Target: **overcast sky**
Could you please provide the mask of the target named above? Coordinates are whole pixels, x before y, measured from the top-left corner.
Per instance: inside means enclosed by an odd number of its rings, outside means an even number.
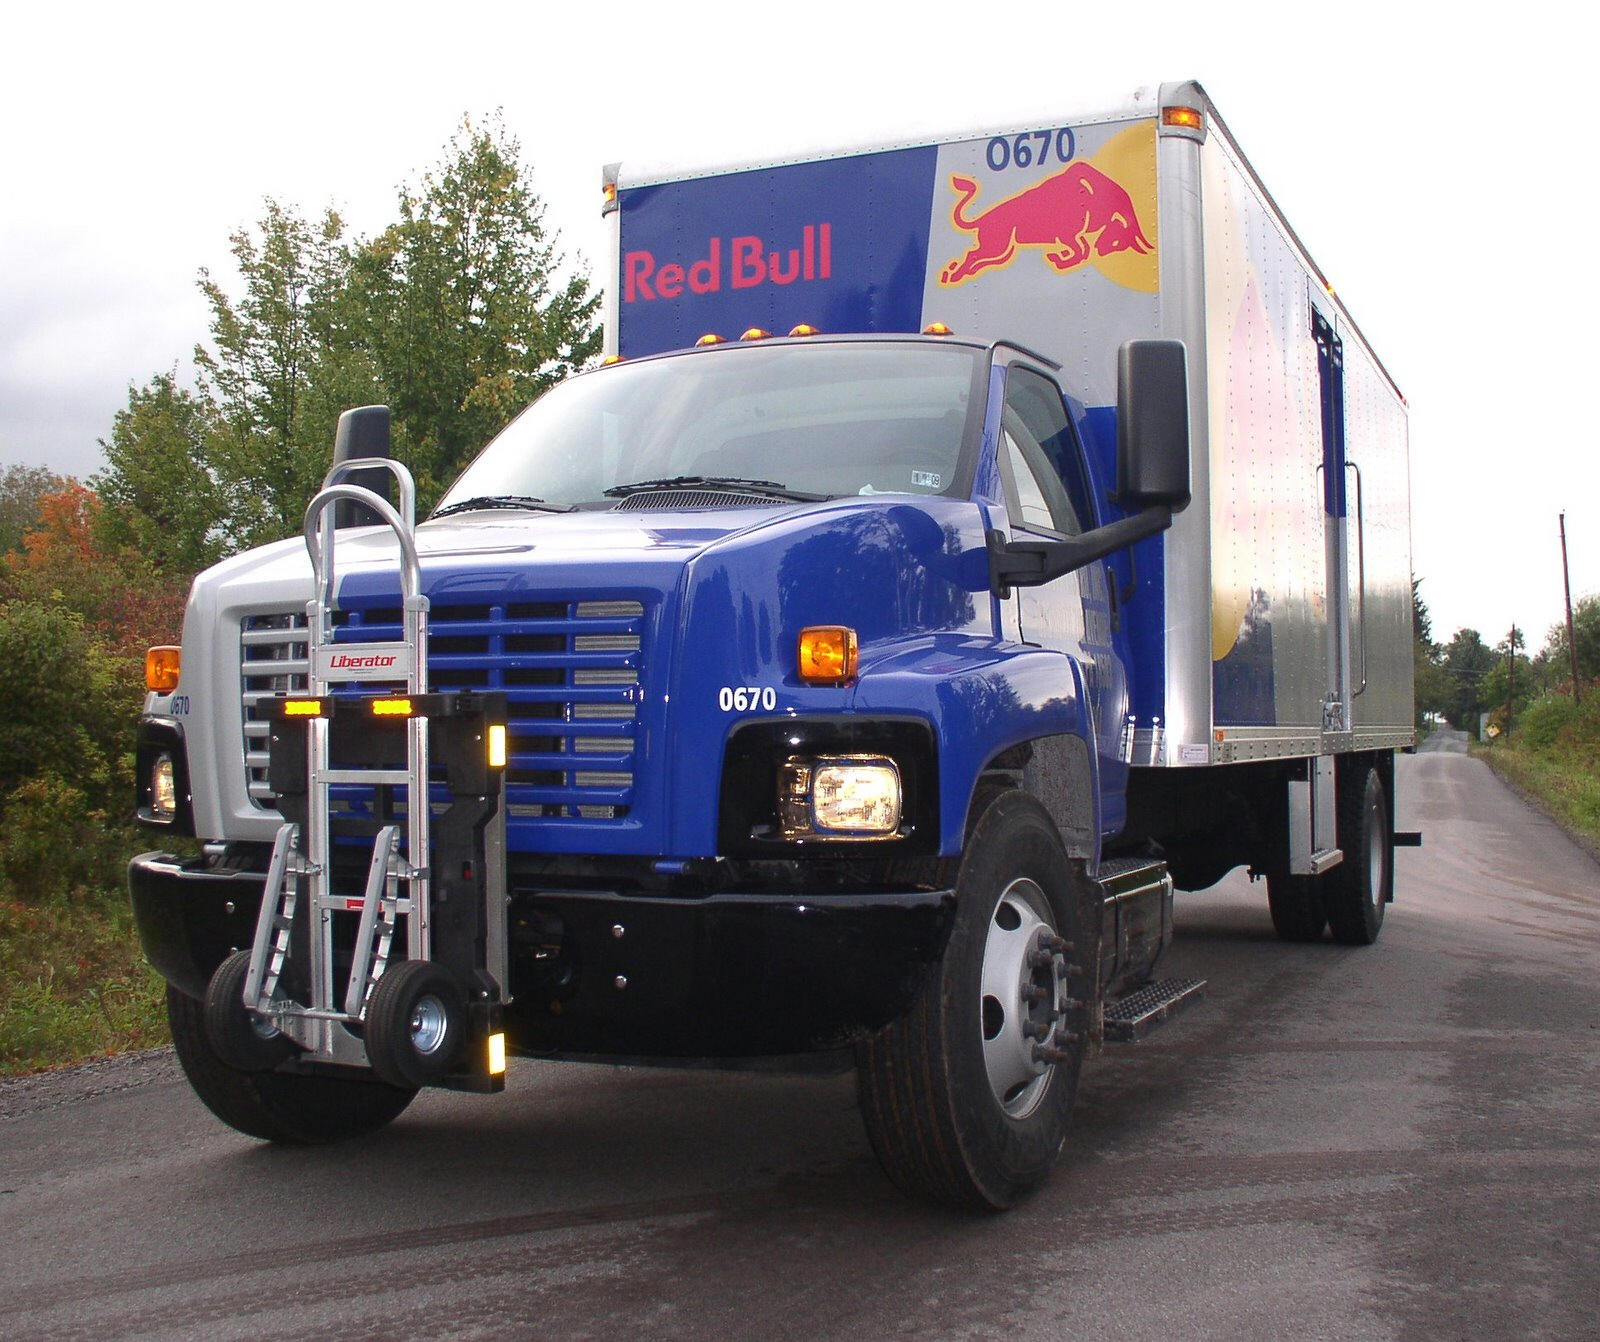
[[[401,4],[22,6],[8,14],[0,117],[0,465],[22,462],[87,477],[130,386],[176,365],[185,380],[207,317],[193,281],[201,265],[229,278],[228,233],[256,218],[265,195],[315,214],[331,202],[361,235],[392,220],[396,187],[434,163],[462,115],[504,110],[573,264],[600,259],[599,169],[612,160],[722,161],[802,146],[861,142],[910,125],[941,132],[1018,119],[1167,80],[1197,77],[1411,403],[1414,559],[1439,639],[1468,624],[1495,644],[1515,619],[1536,649],[1562,611],[1557,512],[1566,508],[1574,595],[1600,592],[1600,455],[1585,395],[1593,385],[1594,272],[1580,261],[1593,134],[1584,73],[1593,53],[1562,5],[1427,7],[1431,20],[1400,4],[1168,3],[946,4],[560,5]]]

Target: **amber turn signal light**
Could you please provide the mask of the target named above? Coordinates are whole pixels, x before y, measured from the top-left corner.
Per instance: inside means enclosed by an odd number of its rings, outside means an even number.
[[[177,646],[157,646],[147,649],[145,665],[145,677],[147,689],[156,693],[167,694],[176,689],[180,678],[181,658],[181,648]]]
[[[820,626],[803,629],[799,637],[798,676],[804,683],[814,685],[837,685],[846,683],[856,678],[858,662],[857,636],[853,629],[841,626]]]

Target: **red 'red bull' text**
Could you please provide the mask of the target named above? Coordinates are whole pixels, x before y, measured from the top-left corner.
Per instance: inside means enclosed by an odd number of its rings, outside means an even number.
[[[830,223],[804,225],[799,246],[773,250],[760,236],[711,237],[705,255],[687,264],[675,261],[659,265],[656,256],[648,250],[627,251],[623,260],[624,302],[677,299],[686,292],[697,294],[717,293],[724,288],[743,289],[769,284],[783,285],[831,278],[832,248]]]

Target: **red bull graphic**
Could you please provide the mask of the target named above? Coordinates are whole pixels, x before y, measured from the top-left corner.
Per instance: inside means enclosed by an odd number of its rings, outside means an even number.
[[[1123,250],[1147,253],[1152,247],[1142,230],[1130,196],[1113,180],[1089,164],[1075,164],[991,207],[974,218],[966,216],[965,209],[978,193],[978,184],[969,178],[952,175],[951,186],[959,195],[951,216],[956,226],[977,236],[966,256],[952,260],[941,273],[940,285],[955,286],[986,268],[1010,264],[1020,246],[1043,248],[1046,260],[1056,271],[1071,271],[1095,255],[1103,257]]]
[[[1008,267],[1023,248],[1040,250],[1049,268],[1063,275],[1090,265],[1121,285],[1153,293],[1156,287],[1153,174],[1154,127],[1140,126],[1113,138],[1092,161],[1076,161],[981,210],[970,209],[982,190],[976,178],[953,173],[948,180],[956,198],[949,218],[955,229],[972,236],[968,251],[945,264],[938,277],[941,288],[959,285],[986,271]]]

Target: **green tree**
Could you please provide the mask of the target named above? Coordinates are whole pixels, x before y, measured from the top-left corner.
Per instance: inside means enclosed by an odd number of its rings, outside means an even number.
[[[1477,630],[1464,628],[1459,630],[1443,648],[1441,666],[1448,680],[1445,714],[1452,725],[1476,733],[1478,715],[1488,703],[1482,692],[1482,681],[1495,665],[1495,653],[1484,644]]]
[[[221,524],[230,541],[244,546],[289,535],[298,529],[305,505],[326,473],[337,414],[334,403],[350,395],[352,382],[367,390],[373,382],[350,374],[361,339],[347,335],[350,251],[343,241],[343,221],[330,209],[315,224],[268,198],[255,230],[239,230],[230,240],[244,291],[236,301],[203,269],[198,283],[211,309],[210,337],[214,350],[198,345],[194,354],[203,393],[217,405],[218,425],[208,439],[207,455],[221,492]]]
[[[60,606],[15,600],[0,607],[0,795],[7,795],[28,779],[53,774],[86,795],[104,800],[118,780],[113,765],[122,753],[122,733],[130,727],[132,697],[117,662],[94,637],[81,615]]]
[[[24,535],[37,525],[41,498],[64,489],[67,480],[43,466],[29,466],[13,464],[0,471],[0,553],[15,551],[21,546]]]
[[[1585,685],[1600,678],[1600,595],[1589,595],[1579,599],[1573,606],[1573,633],[1577,654],[1578,674]],[[1539,658],[1540,663],[1546,668],[1551,684],[1569,684],[1572,674],[1566,625],[1564,621],[1551,628]]]
[[[545,210],[520,159],[520,146],[495,117],[483,128],[466,119],[438,165],[399,197],[400,220],[362,250],[356,263],[357,289],[366,296],[371,347],[391,408],[409,443],[406,450],[425,499],[447,483],[476,451],[533,398],[590,359],[599,349],[600,331],[594,322],[599,300],[583,276],[560,277],[562,260],[543,222]]]
[[[1440,665],[1440,649],[1431,641],[1431,616],[1420,590],[1422,579],[1414,577],[1412,581],[1414,649],[1414,691],[1417,726],[1423,729],[1431,717],[1443,717],[1448,713],[1450,680]]]
[[[213,403],[178,386],[175,371],[156,375],[144,388],[130,386],[128,405],[115,416],[110,440],[100,440],[108,465],[89,480],[102,505],[96,523],[97,537],[105,549],[133,548],[168,574],[191,575],[222,556],[226,541],[224,490],[209,459],[210,445],[220,426]]]

